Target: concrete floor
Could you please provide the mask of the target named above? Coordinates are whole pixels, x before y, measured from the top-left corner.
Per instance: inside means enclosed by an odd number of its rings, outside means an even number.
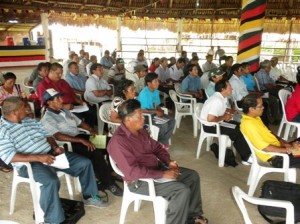
[[[201,184],[203,207],[205,215],[209,220],[209,224],[242,224],[243,220],[242,216],[233,198],[231,191],[231,187],[236,185],[247,192],[248,190],[246,183],[250,168],[250,166],[245,166],[240,163],[236,168],[228,167],[218,168],[217,161],[212,152],[206,152],[204,144],[199,160],[195,158],[199,136],[199,132],[197,138],[193,138],[192,120],[190,117],[182,118],[181,126],[172,137],[172,146],[170,150],[173,159],[177,160],[180,166],[191,168],[199,172],[201,179]],[[0,172],[0,221],[5,219],[16,221],[23,224],[28,224],[33,223],[32,216],[33,209],[29,186],[21,183],[18,189],[15,207],[15,211],[13,215],[9,215],[9,209],[12,178],[12,173],[6,173]],[[86,215],[77,223],[82,224],[98,223],[96,224],[114,224],[118,223],[122,199],[109,193],[109,207],[101,209],[86,207]],[[154,223],[154,217],[152,203],[147,202],[143,202],[139,212],[134,212],[132,204],[129,208],[126,218],[126,224],[149,223]],[[257,210],[256,206],[251,205],[247,205],[253,224],[261,224],[266,223]],[[22,83],[23,78],[29,76],[32,69],[13,69],[18,78],[18,83]],[[256,191],[255,196],[259,196],[259,190],[262,182],[267,179],[272,179],[283,180],[283,175],[277,174],[268,174],[262,178]],[[60,197],[68,197],[65,181],[62,179]],[[76,199],[80,200],[82,196],[78,195]],[[272,130],[277,130],[278,127],[272,127]],[[296,178],[299,180],[299,173]]]
[[[237,185],[245,191],[249,190],[246,181],[251,167],[240,164],[236,168],[230,167],[219,168],[216,160],[212,152],[207,152],[203,150],[199,159],[195,159],[196,148],[198,143],[198,138],[192,138],[192,122],[191,118],[187,117],[183,119],[180,127],[172,138],[172,146],[170,150],[173,159],[177,160],[180,165],[197,170],[200,174],[201,180],[203,207],[205,215],[211,224],[221,224],[225,223],[236,224],[244,223],[242,217],[231,193],[231,187]],[[32,216],[33,207],[29,188],[27,184],[21,184],[18,189],[14,215],[9,215],[9,203],[12,178],[12,174],[0,172],[0,220],[3,219],[13,220],[23,224],[33,223]],[[109,224],[118,223],[122,198],[109,194],[109,207],[101,209],[86,207],[86,215],[77,223],[82,224],[90,223]],[[154,217],[152,204],[148,202],[143,202],[139,212],[134,212],[132,204],[127,212],[126,223],[131,224],[142,223],[154,223]],[[253,223],[266,223],[257,211],[256,206],[247,204]],[[268,174],[260,182],[255,195],[258,196],[261,183],[266,179],[275,179],[282,180],[282,175],[276,174]],[[61,197],[68,197],[65,183],[62,179],[61,190]],[[80,200],[80,194],[76,197]]]

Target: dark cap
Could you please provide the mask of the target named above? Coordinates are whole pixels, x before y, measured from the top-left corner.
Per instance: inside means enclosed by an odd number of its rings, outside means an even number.
[[[124,60],[122,58],[118,58],[116,61],[116,64],[125,64]]]
[[[51,88],[49,89],[48,89],[43,93],[42,98],[44,104],[48,101],[56,97],[63,95],[63,93],[57,92],[55,89]]]
[[[223,69],[217,68],[210,70],[208,74],[208,75],[209,78],[214,77],[221,76],[226,73],[222,70]]]
[[[137,72],[146,71],[147,69],[147,67],[143,65],[140,64],[134,67],[134,71]]]

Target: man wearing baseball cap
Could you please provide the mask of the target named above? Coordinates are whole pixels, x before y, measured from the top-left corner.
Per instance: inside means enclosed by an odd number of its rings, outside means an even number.
[[[147,67],[144,65],[138,65],[134,67],[134,73],[130,73],[126,75],[126,78],[133,81],[136,93],[140,93],[143,88],[144,88],[145,84],[144,76],[145,77],[147,73]]]
[[[124,65],[125,63],[123,59],[122,58],[118,58],[116,61],[116,65],[112,66],[109,71],[108,74],[108,80],[107,80],[109,84],[113,84],[115,86],[123,79],[125,79],[125,70]]]
[[[209,97],[215,93],[215,83],[216,83],[222,79],[223,78],[223,74],[225,74],[226,73],[219,68],[215,68],[217,69],[213,69],[208,72],[208,77],[210,82],[209,83],[206,89],[205,88],[205,92],[207,96],[208,97]]]
[[[91,135],[84,134],[78,129],[80,128],[86,130],[92,135],[96,135],[96,132],[86,123],[82,121],[70,112],[70,111],[62,109],[62,103],[61,94],[53,89],[47,89],[43,95],[44,101],[47,104],[47,108],[44,116],[42,117],[41,122],[42,124],[48,132],[50,134],[57,140],[62,141],[66,141],[71,142],[73,152],[77,153],[91,160],[94,170],[95,175],[101,185],[97,186],[99,190],[107,190],[111,191],[114,195],[118,196],[122,196],[124,192],[120,188],[115,182],[111,173],[112,168],[108,164],[104,159],[104,155],[101,150],[96,150],[95,146],[89,139]]]

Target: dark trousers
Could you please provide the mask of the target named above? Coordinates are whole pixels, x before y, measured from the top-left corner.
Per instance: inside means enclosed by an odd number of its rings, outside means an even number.
[[[197,172],[193,170],[181,167],[180,170],[181,175],[177,177],[177,180],[164,183],[154,183],[155,187],[156,195],[164,197],[169,202],[167,211],[166,212],[167,219],[166,222],[168,224],[183,224],[187,222],[187,220],[195,216],[198,216],[203,214],[201,197],[200,178]],[[147,182],[142,181],[138,181],[137,183],[130,184],[129,187],[130,191],[136,193],[145,195],[149,195],[148,185]]]
[[[221,134],[229,136],[232,142],[233,140],[233,145],[240,155],[242,160],[245,161],[247,161],[251,154],[251,151],[245,139],[240,130],[239,123],[234,121],[230,121],[230,123],[236,124],[236,128],[234,129],[221,126],[220,128]],[[212,126],[205,126],[203,127],[206,132],[212,133],[216,133],[216,127]]]
[[[278,168],[282,168],[283,166],[283,158],[279,156],[275,156],[273,157],[269,160],[268,160],[271,164],[274,167]],[[300,168],[300,157],[295,157],[291,154],[289,154],[290,168]]]
[[[104,158],[104,156],[106,152],[106,150],[101,149],[97,149],[93,151],[89,151],[87,147],[81,143],[74,142],[70,143],[72,144],[73,152],[74,152],[83,156],[90,159],[92,163],[96,178],[103,184],[103,187],[107,187],[113,184],[114,182],[113,178],[111,175],[112,169],[110,165],[111,164],[108,164]],[[82,138],[86,140],[88,140],[90,136],[85,134],[81,134],[75,137],[77,137]]]
[[[81,113],[72,113],[82,120],[88,124],[89,124],[90,127],[94,127],[95,124],[97,124],[97,115],[98,111],[96,111],[96,106],[87,104],[89,108],[89,110]]]

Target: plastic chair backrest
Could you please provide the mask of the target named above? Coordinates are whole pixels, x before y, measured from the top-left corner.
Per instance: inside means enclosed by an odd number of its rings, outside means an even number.
[[[282,108],[283,113],[286,120],[286,116],[285,107],[286,103],[291,94],[291,92],[285,89],[281,89],[278,93]]]

